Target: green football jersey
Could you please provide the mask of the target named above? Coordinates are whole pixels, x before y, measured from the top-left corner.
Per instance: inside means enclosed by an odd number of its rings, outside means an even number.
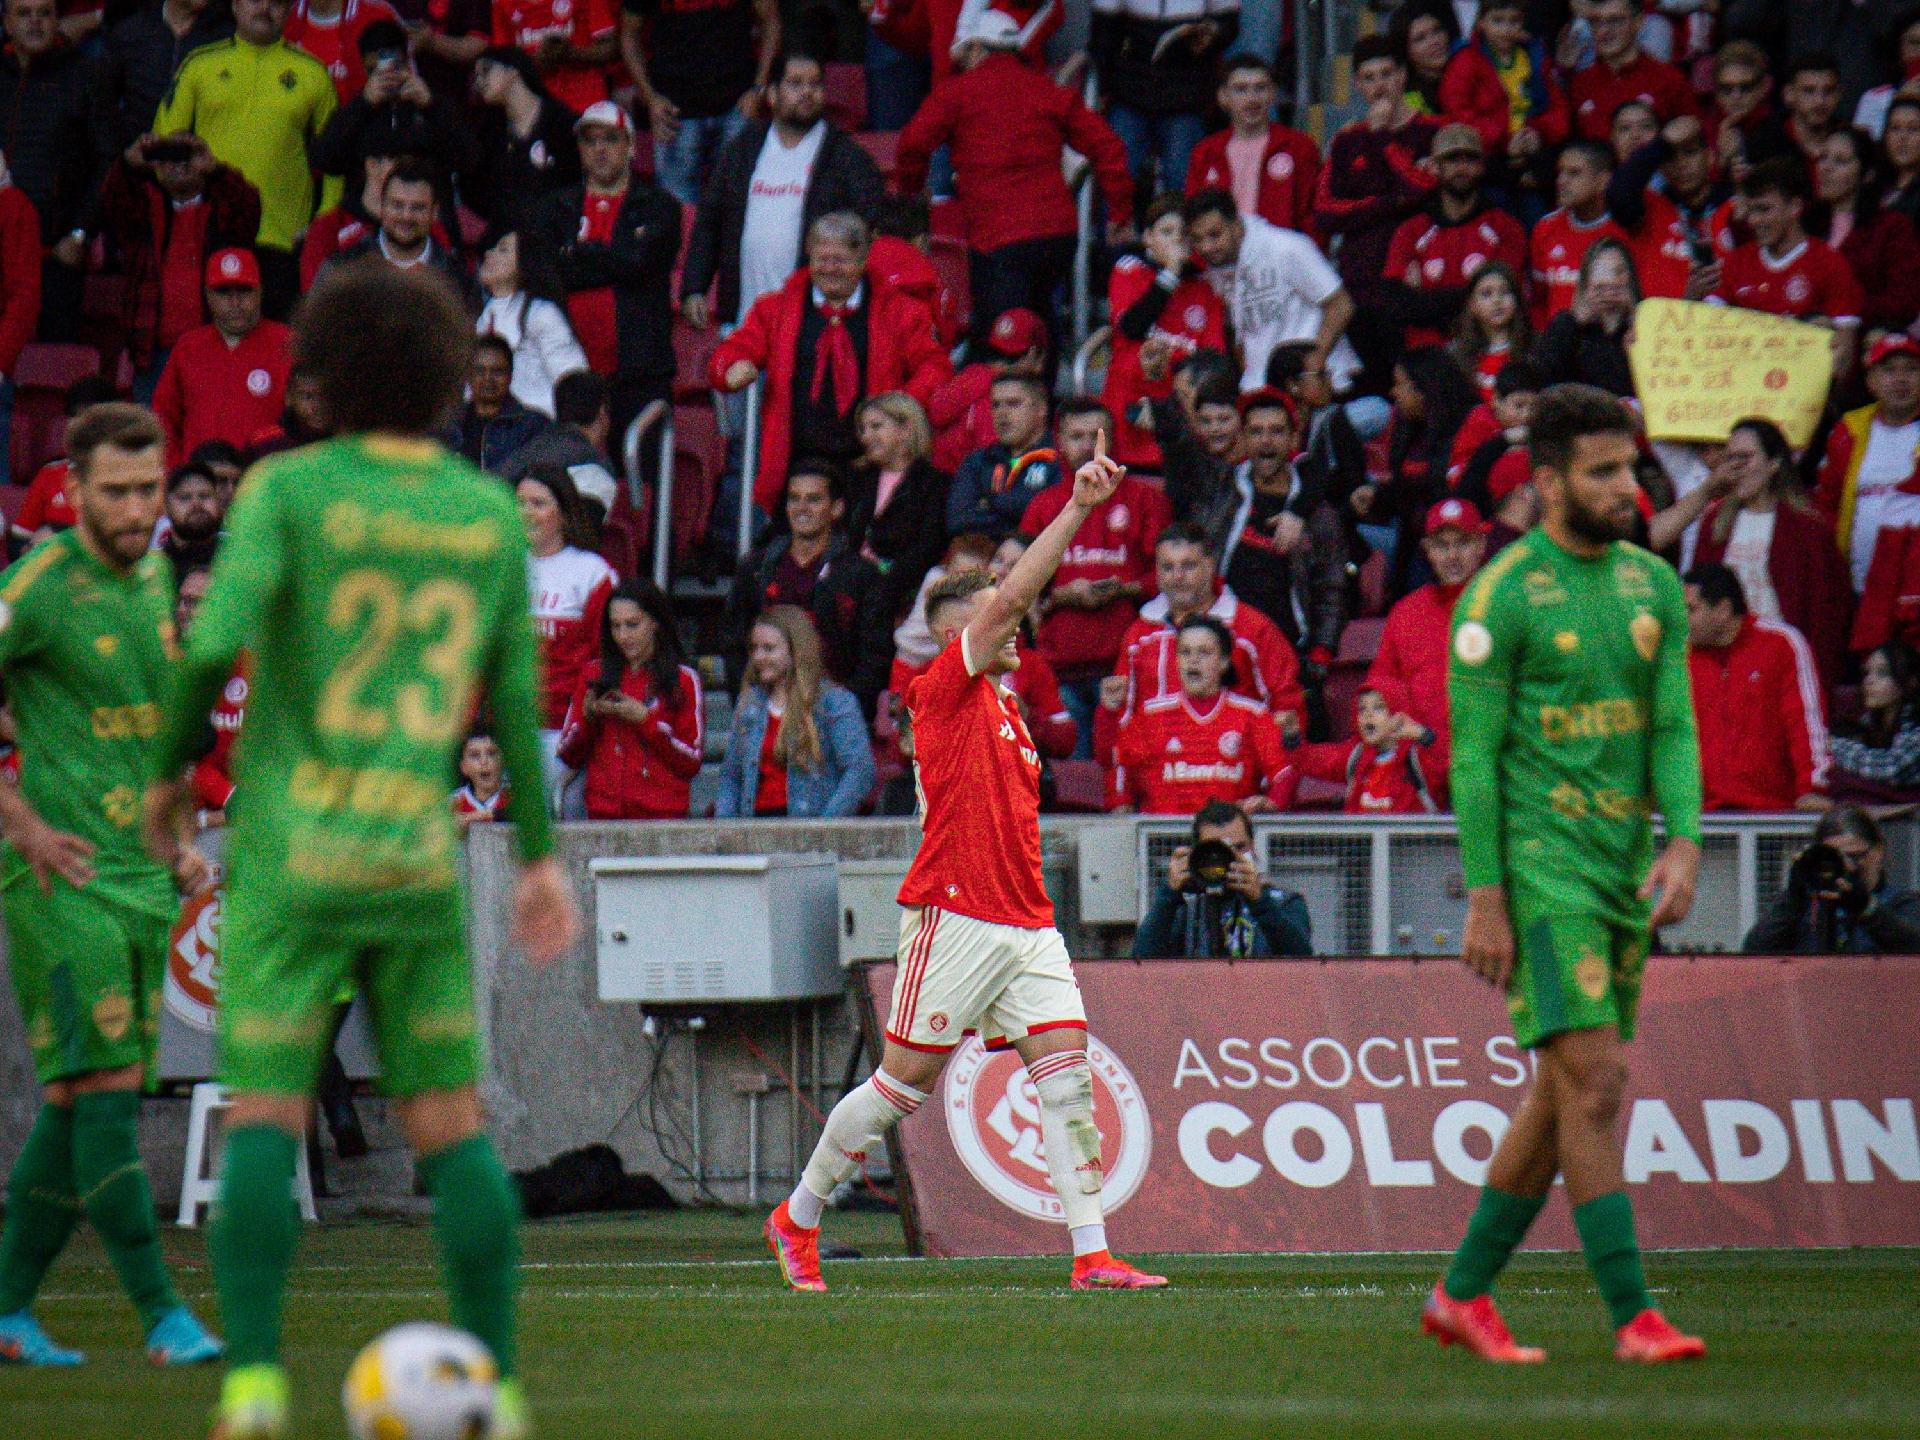
[[[235,793],[228,850],[233,883],[278,894],[293,908],[326,910],[367,898],[443,892],[456,886],[455,830],[450,803],[455,760],[481,694],[489,701],[512,785],[511,812],[523,857],[538,858],[551,848],[536,724],[540,711],[524,531],[510,490],[432,442],[356,435],[326,442],[262,461],[243,481],[204,601],[190,629],[182,678],[168,711],[161,774],[175,774],[189,761],[216,696],[243,648],[253,654],[248,711],[234,754]]]
[[[1669,564],[1636,546],[1616,542],[1591,559],[1571,554],[1536,528],[1496,556],[1469,585],[1456,608],[1451,635],[1449,686],[1452,738],[1452,787],[1467,885],[1518,884],[1539,898],[1624,925],[1645,925],[1646,905],[1635,897],[1652,860],[1652,816],[1659,811],[1671,836],[1700,839],[1701,781],[1687,660],[1687,622],[1682,586]]]
[[[162,556],[149,552],[128,571],[117,571],[89,551],[72,528],[45,540],[0,576],[0,669],[16,727],[22,795],[46,823],[91,842],[96,879],[86,888],[149,911],[169,913],[178,900],[169,873],[146,854],[140,833],[141,795],[156,748],[175,647],[171,569]],[[26,864],[8,848],[4,876],[9,886],[31,876]]]

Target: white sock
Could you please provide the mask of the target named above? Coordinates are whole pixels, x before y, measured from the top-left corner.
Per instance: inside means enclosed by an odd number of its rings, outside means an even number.
[[[1100,1150],[1101,1138],[1094,1120],[1091,1072],[1085,1051],[1074,1050],[1051,1053],[1027,1066],[1040,1103],[1042,1134],[1050,1177],[1063,1206],[1070,1229],[1102,1226],[1101,1192],[1104,1180]]]
[[[851,1177],[864,1159],[866,1150],[893,1126],[916,1110],[929,1096],[877,1069],[869,1079],[843,1097],[831,1113],[820,1139],[788,1201],[789,1215],[802,1229],[818,1226],[825,1203],[840,1183]]]
[[[1104,1223],[1098,1222],[1069,1228],[1074,1258],[1103,1251],[1108,1248]]]

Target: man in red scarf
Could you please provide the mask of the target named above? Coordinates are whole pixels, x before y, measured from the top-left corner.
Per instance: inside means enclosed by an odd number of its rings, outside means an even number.
[[[782,288],[756,300],[740,326],[713,352],[709,379],[718,390],[740,391],[765,372],[758,471],[753,486],[754,503],[769,513],[783,486],[790,455],[809,454],[849,463],[861,453],[854,423],[858,402],[866,397],[900,389],[926,406],[935,390],[952,375],[951,362],[935,335],[927,308],[867,269],[870,230],[856,214],[841,211],[819,217],[806,237],[807,268],[794,274]]]

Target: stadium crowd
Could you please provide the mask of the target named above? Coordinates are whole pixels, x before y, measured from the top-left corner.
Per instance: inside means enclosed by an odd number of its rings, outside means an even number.
[[[1316,139],[1287,82],[1293,6],[1200,1],[868,0],[858,7],[696,0],[5,0],[0,102],[0,471],[15,550],[69,522],[55,411],[130,392],[164,421],[173,468],[158,545],[175,562],[186,624],[247,462],[327,433],[284,323],[322,269],[364,257],[442,272],[468,304],[479,339],[449,445],[516,488],[533,553],[531,601],[546,651],[546,753],[568,817],[685,817],[706,764],[719,816],[835,816],[912,808],[904,689],[934,658],[923,599],[943,575],[1006,566],[1067,502],[1073,473],[1103,442],[1131,473],[1083,527],[1024,639],[1014,689],[1060,807],[1208,816],[1232,844],[1247,814],[1306,807],[1407,814],[1447,808],[1449,622],[1465,585],[1535,521],[1526,427],[1540,391],[1573,380],[1634,397],[1628,352],[1642,298],[1687,299],[1792,317],[1830,330],[1834,380],[1813,442],[1797,451],[1769,420],[1743,420],[1722,443],[1643,443],[1643,541],[1682,570],[1709,809],[1778,811],[1920,790],[1920,8],[1810,0],[1412,0],[1374,6],[1350,56],[1353,117]],[[722,607],[700,614],[647,576],[660,463],[652,438],[673,417],[671,550],[682,578],[732,571]],[[1092,187],[1094,277],[1105,292],[1104,372],[1080,385],[1067,313],[1082,225],[1076,184]],[[475,733],[453,803],[466,824],[503,813],[499,747]],[[227,803],[222,758],[244,715],[245,667],[230,684],[201,795],[210,816]],[[710,687],[734,692],[724,736],[707,734]],[[834,60],[856,18],[864,25],[865,66]],[[1085,48],[1049,43],[1085,19]]]

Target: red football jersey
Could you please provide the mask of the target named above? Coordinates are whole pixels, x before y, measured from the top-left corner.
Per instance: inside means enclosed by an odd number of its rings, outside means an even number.
[[[1840,254],[1818,237],[1808,237],[1781,258],[1769,257],[1755,241],[1736,247],[1724,260],[1721,281],[1712,298],[1722,303],[1797,319],[1819,316],[1837,323],[1859,323],[1865,303],[1858,280]]]
[[[1149,329],[1148,338],[1166,342],[1174,353],[1165,375],[1158,382],[1149,380],[1141,367],[1140,353],[1145,341],[1134,341],[1122,334],[1116,322],[1111,331],[1111,353],[1102,397],[1114,418],[1114,432],[1109,438],[1109,453],[1124,464],[1155,468],[1163,462],[1157,439],[1149,429],[1135,424],[1131,414],[1141,399],[1163,399],[1172,393],[1172,368],[1200,348],[1226,350],[1226,313],[1219,296],[1203,276],[1189,276],[1173,289],[1161,314]],[[1157,271],[1147,261],[1124,255],[1115,264],[1109,280],[1110,313],[1116,321],[1146,294],[1157,281]]]
[[[1628,237],[1643,295],[1649,297],[1682,298],[1693,263],[1692,249],[1677,207],[1665,196],[1651,189],[1646,192],[1645,214],[1638,231]]]
[[[234,789],[232,778],[232,750],[243,726],[250,685],[250,657],[243,654],[225,685],[210,715],[214,736],[214,748],[197,762],[192,777],[198,803],[202,809],[217,810],[226,809]]]
[[[494,0],[492,38],[495,45],[512,45],[535,55],[542,41],[553,36],[583,48],[614,33],[617,24],[609,0]],[[604,66],[566,64],[543,74],[544,85],[555,98],[578,114],[594,103],[609,97]]]
[[[367,77],[360,49],[360,35],[370,24],[383,19],[401,23],[398,13],[384,0],[347,0],[340,14],[329,22],[316,22],[310,14],[307,0],[297,0],[289,16],[282,36],[286,43],[306,52],[326,67],[335,84],[339,102],[343,107],[363,90]]]
[[[1041,760],[1016,703],[989,675],[970,672],[964,634],[947,647],[908,688],[905,698],[914,736],[916,784],[924,837],[897,898],[902,906],[931,905],[986,922],[1036,929],[1054,924],[1053,908],[1043,886],[1038,822]]]
[[[599,555],[569,546],[549,556],[532,558],[530,569],[532,611],[541,648],[546,700],[545,728],[561,728],[581,675],[598,651],[601,613],[617,579],[610,565]]]
[[[574,291],[567,299],[568,316],[591,369],[602,375],[613,375],[619,369],[616,306],[612,288],[604,286]],[[616,194],[585,193],[578,234],[579,242],[603,245],[611,244],[617,219],[625,197],[624,190]]]
[[[1609,215],[1587,224],[1576,221],[1564,208],[1552,211],[1535,224],[1530,245],[1535,329],[1543,330],[1552,317],[1572,306],[1580,270],[1588,250],[1602,238],[1614,238],[1632,248],[1632,239]]]
[[[11,525],[15,533],[29,539],[43,526],[58,530],[72,527],[76,518],[66,490],[66,484],[71,472],[70,462],[64,458],[44,464],[33,478]]]
[[[1133,794],[1140,813],[1192,815],[1211,799],[1241,802],[1264,791],[1286,773],[1288,762],[1275,721],[1264,704],[1224,690],[1209,702],[1196,702],[1182,691],[1148,701],[1119,727],[1118,757],[1130,777]]]
[[[1161,531],[1171,520],[1170,505],[1161,491],[1131,476],[1123,476],[1113,495],[1090,512],[1077,531],[1055,575],[1055,587],[1077,580],[1113,580],[1142,583],[1150,594],[1154,575],[1153,547]],[[1123,639],[1138,614],[1138,600],[1115,599],[1099,610],[1064,608],[1052,610],[1040,622],[1037,639],[1040,651],[1055,667],[1097,665],[1109,671],[1119,655]],[[1072,501],[1073,481],[1065,478],[1037,494],[1028,505],[1020,525],[1023,534],[1036,538]]]
[[[1522,278],[1527,270],[1527,243],[1525,231],[1512,217],[1498,210],[1485,210],[1463,224],[1445,225],[1426,212],[1406,219],[1394,233],[1383,271],[1385,279],[1407,281],[1409,268],[1417,268],[1419,288],[1434,289],[1465,287],[1482,266],[1493,260],[1505,261]],[[1444,344],[1447,337],[1440,329],[1411,325],[1407,331],[1407,346]]]

